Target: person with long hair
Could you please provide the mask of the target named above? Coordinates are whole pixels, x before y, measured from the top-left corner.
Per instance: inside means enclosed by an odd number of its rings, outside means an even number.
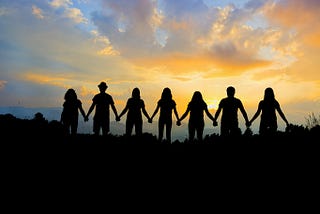
[[[126,126],[126,134],[127,136],[131,136],[133,128],[134,126],[135,130],[135,134],[138,136],[142,136],[142,125],[143,127],[142,113],[145,115],[149,122],[150,118],[145,108],[145,105],[143,100],[140,96],[140,92],[139,88],[134,88],[132,91],[132,96],[128,99],[125,107],[122,112],[118,115],[117,121],[120,121],[121,117],[125,114],[127,113]]]
[[[197,139],[198,141],[202,141],[203,137],[203,133],[205,124],[204,119],[204,111],[208,117],[213,121],[213,125],[215,123],[215,119],[214,118],[209,111],[206,103],[203,99],[202,95],[200,91],[195,91],[190,102],[189,102],[186,110],[184,113],[177,122],[177,125],[190,113],[188,125],[189,141],[193,141],[195,136],[195,133],[197,133]]]
[[[158,112],[160,109],[160,113],[158,123],[158,139],[161,143],[163,136],[164,129],[166,126],[166,140],[170,143],[171,143],[171,139],[172,121],[172,111],[175,115],[178,122],[179,118],[178,113],[176,107],[176,103],[172,98],[172,94],[170,88],[167,87],[163,89],[160,100],[158,100],[156,108],[154,112],[151,117],[149,122],[151,122],[154,117]]]
[[[71,133],[71,135],[75,135],[77,134],[78,122],[79,110],[82,115],[85,121],[86,121],[86,116],[84,110],[82,106],[82,102],[78,98],[75,90],[71,88],[66,91],[66,92],[64,96],[63,110],[62,111],[60,120],[63,125],[65,133],[68,135]]]
[[[259,129],[259,133],[263,135],[267,134],[271,134],[276,132],[278,127],[277,122],[276,110],[278,112],[280,116],[286,124],[287,128],[289,125],[289,123],[286,118],[281,108],[279,103],[275,98],[274,92],[272,88],[269,87],[265,89],[264,94],[264,99],[260,101],[258,107],[257,111],[249,122],[251,126],[251,124],[260,114],[261,112],[261,116]]]

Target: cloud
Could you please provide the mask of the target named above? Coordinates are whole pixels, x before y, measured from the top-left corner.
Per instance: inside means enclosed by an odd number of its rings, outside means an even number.
[[[72,20],[76,23],[78,24],[82,23],[87,24],[88,22],[87,18],[85,18],[82,12],[79,8],[71,7],[73,4],[74,3],[70,0],[54,0],[48,3],[55,9],[62,9],[63,11],[63,15],[61,16],[68,18]]]
[[[87,23],[88,21],[83,15],[80,9],[76,8],[66,8],[65,11],[65,15],[66,17],[71,19],[72,20],[76,23]]]
[[[307,0],[303,1],[295,0],[283,0],[279,2],[274,3],[265,9],[265,13],[269,20],[273,23],[287,28],[296,30],[298,34],[298,38],[306,44],[312,46],[316,45],[316,46],[320,47],[320,21],[319,23],[320,17],[319,11],[320,7],[320,1],[314,0]]]
[[[43,11],[39,8],[37,6],[33,5],[32,8],[32,14],[36,16],[37,18],[42,19],[44,18]]]
[[[62,88],[69,87],[65,85],[66,80],[70,79],[70,76],[69,78],[64,75],[43,74],[40,74],[33,72],[28,71],[21,74],[20,73],[20,78],[21,80],[37,84],[42,85],[53,86],[55,86],[64,87]]]
[[[320,79],[320,74],[317,70],[320,65],[319,60],[316,59],[320,52],[319,48],[320,46],[320,16],[319,12],[320,6],[320,2],[316,0],[308,0],[304,1],[294,0],[284,0],[280,1],[275,1],[265,6],[264,13],[266,17],[272,25],[276,26],[280,29],[283,29],[273,43],[277,51],[281,51],[283,55],[289,55],[290,53],[296,57],[296,59],[293,63],[288,65],[284,68],[290,80],[295,82],[306,81],[314,82],[319,85],[316,81]]]
[[[71,5],[73,4],[71,0],[51,0],[53,1],[49,2],[50,5],[55,8],[61,8],[59,7],[67,8]]]
[[[271,26],[264,28],[253,28],[246,23],[256,14],[261,14],[269,1],[249,1],[244,8],[237,8],[233,5],[222,7],[209,7],[201,1],[196,0],[180,1],[160,1],[155,5],[155,1],[137,0],[124,4],[123,0],[117,1],[110,0],[103,3],[103,11],[93,13],[93,22],[98,28],[99,33],[109,39],[111,47],[105,49],[105,53],[111,53],[113,47],[123,57],[130,62],[138,66],[143,66],[148,69],[159,68],[164,72],[174,74],[201,72],[204,76],[219,75],[236,75],[259,68],[266,69],[279,68],[292,63],[297,51],[292,49],[295,38],[291,31],[282,31]],[[262,50],[268,48],[268,55],[261,54]]]
[[[102,47],[101,48],[98,52],[97,51],[98,55],[102,55],[113,56],[120,55],[119,51],[115,50],[114,48],[107,37],[106,36],[102,36],[95,30],[91,31],[92,36],[93,34],[94,39],[94,43]]]

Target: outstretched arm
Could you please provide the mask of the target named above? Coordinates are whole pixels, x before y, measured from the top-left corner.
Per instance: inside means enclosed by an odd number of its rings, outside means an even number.
[[[160,106],[157,104],[156,108],[150,119],[151,120],[152,120],[159,110]]]
[[[144,106],[142,109],[143,114],[145,115],[149,122],[151,119],[148,114]]]
[[[260,114],[262,110],[261,104],[259,102],[258,108],[256,112],[252,118],[249,122],[251,124]]]
[[[285,122],[288,127],[289,125],[289,123],[286,118],[280,107],[280,105],[276,107],[277,110],[280,116]]]
[[[178,112],[177,111],[176,107],[173,108],[173,109],[175,117],[176,117],[177,121],[179,120]]]
[[[85,112],[81,104],[79,107],[79,109],[81,114],[86,121],[86,117]]]
[[[246,112],[242,104],[241,104],[239,108],[246,122],[246,125],[249,126],[249,120]]]
[[[95,102],[94,104],[93,102],[89,109],[87,113],[86,117],[87,119],[93,110],[95,106]]]
[[[126,106],[118,116],[118,120],[119,119],[128,111],[128,105],[126,105]]]
[[[119,117],[116,109],[114,104],[111,104],[111,107],[115,115],[116,120],[118,121]]]
[[[213,122],[216,121],[215,119],[211,114],[208,109],[209,108],[205,108],[205,112],[206,114]]]
[[[182,115],[178,121],[180,122],[187,116],[190,111],[189,105],[186,111],[185,111],[183,115]]]
[[[216,122],[220,114],[222,107],[221,109],[220,105],[216,112],[214,118]]]
[[[181,121],[180,121],[176,107],[174,106],[173,110],[177,120],[176,123],[177,126],[180,126],[181,125]]]

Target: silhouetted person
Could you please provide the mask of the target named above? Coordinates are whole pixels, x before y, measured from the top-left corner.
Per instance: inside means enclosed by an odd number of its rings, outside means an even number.
[[[243,116],[246,122],[246,126],[249,126],[249,122],[247,114],[240,99],[234,97],[235,93],[235,88],[231,86],[229,86],[226,91],[227,91],[227,97],[222,99],[219,104],[218,108],[215,114],[215,122],[219,116],[220,112],[222,111],[221,123],[220,132],[221,136],[233,136],[241,134],[241,131],[239,127],[238,120],[238,109],[239,109]]]
[[[143,122],[142,117],[142,113],[145,115],[148,120],[150,120],[150,118],[145,108],[145,106],[144,102],[140,97],[140,92],[139,88],[134,88],[132,92],[132,97],[128,99],[125,107],[118,117],[116,121],[120,121],[121,117],[122,116],[126,113],[127,113],[126,126],[126,135],[129,136],[132,134],[133,127],[135,127],[135,132],[137,136],[143,135],[142,134],[142,128]]]
[[[189,120],[188,124],[189,140],[193,141],[195,136],[195,132],[197,132],[197,140],[202,141],[205,122],[204,121],[204,111],[208,117],[214,122],[214,118],[213,117],[208,110],[207,105],[203,99],[201,92],[197,91],[195,91],[190,102],[189,101],[188,106],[185,112],[178,121],[177,126],[188,114],[190,112]]]
[[[61,117],[60,121],[62,122],[65,132],[68,136],[71,132],[71,135],[75,135],[77,134],[78,122],[79,110],[80,112],[84,118],[85,121],[86,119],[85,113],[82,106],[82,102],[78,99],[77,95],[74,89],[70,88],[66,92],[64,96],[63,111],[62,109]]]
[[[149,122],[152,122],[152,120],[159,110],[160,108],[160,114],[158,122],[158,139],[161,143],[163,137],[164,127],[166,127],[166,139],[170,144],[171,140],[172,119],[172,111],[173,111],[176,117],[177,121],[179,120],[178,111],[177,113],[176,105],[175,101],[172,98],[172,94],[170,89],[166,87],[167,88],[164,88],[162,93],[161,98],[158,102],[155,110],[152,116],[151,117]]]
[[[259,129],[259,133],[263,135],[266,134],[271,134],[276,132],[278,127],[277,125],[277,121],[276,112],[277,111],[288,127],[290,125],[289,124],[285,116],[280,107],[279,103],[275,98],[274,92],[272,88],[269,87],[265,89],[264,94],[264,99],[260,101],[258,107],[257,111],[254,115],[250,121],[250,125],[260,114],[262,111]]]
[[[117,119],[118,116],[117,111],[118,110],[116,110],[112,96],[107,93],[106,92],[106,91],[108,87],[106,83],[105,82],[101,82],[98,86],[100,93],[95,95],[92,100],[92,103],[86,116],[87,121],[90,114],[94,109],[95,107],[95,113],[93,119],[93,131],[95,135],[99,135],[101,128],[103,136],[106,136],[110,130],[110,105]]]

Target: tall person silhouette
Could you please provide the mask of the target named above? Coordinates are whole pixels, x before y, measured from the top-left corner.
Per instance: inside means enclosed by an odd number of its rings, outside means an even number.
[[[135,128],[135,132],[137,136],[141,136],[142,134],[142,124],[143,126],[142,113],[143,113],[149,122],[150,118],[145,108],[145,106],[144,102],[140,97],[140,92],[139,88],[134,88],[132,92],[132,97],[128,99],[125,107],[118,117],[116,121],[120,121],[121,117],[125,114],[127,113],[126,126],[126,134],[127,136],[131,136],[133,128],[134,126]]]
[[[220,135],[223,136],[233,136],[241,134],[241,131],[239,127],[238,116],[238,109],[239,109],[243,116],[246,122],[246,126],[249,126],[249,122],[247,114],[242,103],[240,99],[236,98],[235,97],[235,88],[231,86],[229,86],[226,91],[227,91],[227,97],[222,99],[219,104],[218,108],[215,114],[215,120],[217,121],[218,118],[221,111],[222,111],[222,114],[220,126]]]
[[[176,105],[175,101],[172,99],[172,95],[171,90],[167,87],[163,89],[162,93],[161,98],[158,102],[155,110],[152,116],[151,117],[149,122],[152,122],[152,120],[159,110],[160,108],[160,114],[158,124],[158,140],[161,142],[163,138],[164,127],[166,127],[166,140],[170,143],[171,143],[171,139],[172,119],[172,113],[173,111],[175,115],[178,122],[179,119],[178,112],[177,113]]]
[[[259,129],[259,133],[263,135],[268,134],[272,134],[276,132],[278,127],[277,125],[277,121],[276,112],[277,111],[288,127],[289,123],[286,118],[281,108],[279,103],[275,98],[274,92],[272,88],[269,87],[265,89],[264,94],[264,99],[260,101],[258,107],[257,111],[254,115],[250,121],[250,125],[260,114],[262,112],[261,116]]]
[[[95,135],[99,135],[100,133],[100,128],[102,131],[102,135],[105,135],[104,136],[108,134],[110,130],[110,105],[117,119],[118,116],[117,111],[118,110],[116,110],[112,96],[110,94],[106,93],[106,91],[108,87],[106,83],[105,82],[101,82],[98,86],[100,93],[96,94],[92,99],[92,103],[86,116],[86,120],[88,120],[90,114],[94,109],[95,107],[95,113],[93,119],[93,131]]]
[[[208,110],[206,102],[203,99],[202,95],[200,91],[195,91],[190,102],[189,102],[186,110],[179,120],[178,119],[177,125],[179,125],[184,118],[190,113],[188,125],[189,139],[189,141],[193,141],[195,136],[195,133],[197,133],[197,139],[198,141],[202,141],[205,122],[204,121],[204,111],[208,117],[214,122],[215,122],[214,118],[210,113]]]
[[[69,135],[71,132],[71,135],[75,135],[77,134],[78,122],[79,110],[82,115],[84,119],[85,120],[86,120],[86,116],[84,110],[82,106],[82,102],[78,98],[75,90],[71,88],[66,91],[66,92],[64,96],[63,111],[62,109],[61,117],[60,121],[62,122],[64,128],[65,134]]]

